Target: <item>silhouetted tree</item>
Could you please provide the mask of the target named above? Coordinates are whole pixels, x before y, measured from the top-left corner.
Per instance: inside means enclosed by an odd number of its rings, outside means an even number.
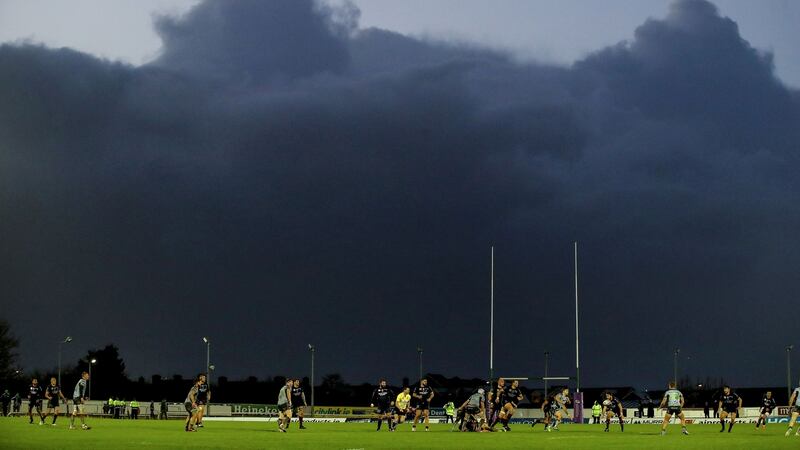
[[[87,355],[81,358],[67,380],[63,382],[65,389],[70,388],[78,379],[83,371],[89,371],[90,360],[95,359],[96,363],[92,365],[91,396],[98,400],[127,391],[129,382],[125,370],[125,364],[119,353],[119,349],[111,343],[102,348],[88,351]]]
[[[9,323],[5,319],[0,319],[0,380],[8,380],[14,377],[15,371],[15,365],[17,356],[16,349],[19,344],[19,340],[12,335]]]

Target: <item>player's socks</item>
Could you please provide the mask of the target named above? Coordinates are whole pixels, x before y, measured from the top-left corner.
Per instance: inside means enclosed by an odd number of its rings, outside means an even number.
[[[731,420],[729,423],[728,432],[731,432],[732,428],[734,424],[735,423]]]
[[[722,433],[725,429],[725,423],[724,419],[720,419],[721,427],[720,433],[721,431]]]
[[[58,416],[56,415],[53,416],[52,424],[55,424]]]
[[[621,431],[624,431],[624,423],[620,418],[620,425]]]
[[[301,427],[303,426],[303,417],[299,417],[298,420],[300,428]]]

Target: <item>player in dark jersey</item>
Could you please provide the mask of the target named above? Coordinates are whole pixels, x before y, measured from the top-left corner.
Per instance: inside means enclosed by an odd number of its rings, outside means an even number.
[[[760,416],[756,424],[756,429],[758,430],[760,424],[763,431],[766,427],[766,420],[771,414],[773,410],[776,406],[776,402],[773,397],[771,391],[767,391],[762,399],[761,409],[760,412]]]
[[[44,415],[44,421],[52,411],[53,416],[52,425],[55,426],[57,418],[60,413],[60,404],[59,400],[63,398],[65,405],[67,400],[61,391],[60,387],[57,383],[57,379],[51,376],[50,383],[45,390],[45,396],[48,401],[47,405],[47,409]]]
[[[428,386],[427,379],[423,378],[418,386],[413,389],[412,399],[414,399],[416,404],[416,409],[414,419],[412,426],[412,431],[416,431],[416,425],[419,421],[420,416],[424,415],[425,431],[429,431],[430,403],[434,396],[434,392],[432,388]]]
[[[496,386],[489,392],[489,399],[490,409],[488,419],[489,426],[493,431],[495,425],[500,419],[499,415],[505,403],[505,397],[506,387],[504,378],[498,378]]]
[[[727,385],[723,387],[723,393],[719,399],[719,415],[721,423],[721,428],[720,432],[725,432],[725,420],[729,415],[730,419],[728,430],[730,432],[735,422],[739,409],[742,405],[742,400],[736,393],[732,392],[731,388]]]
[[[545,431],[551,431],[551,425],[553,414],[553,410],[554,400],[552,396],[547,396],[542,403],[541,408],[543,415],[543,419],[533,419],[531,426],[534,427],[538,423],[543,423],[545,427]]]
[[[519,380],[513,380],[510,387],[507,388],[504,393],[503,404],[501,409],[498,415],[501,422],[503,431],[510,431],[509,422],[515,411],[519,403],[523,398],[523,394],[519,387]]]
[[[198,386],[197,395],[197,403],[198,409],[196,423],[196,427],[204,427],[202,421],[206,409],[206,405],[210,402],[211,397],[210,386],[207,382],[207,378],[206,374],[202,373],[197,376],[200,383]]]
[[[394,411],[393,407],[395,403],[395,393],[387,386],[387,382],[385,379],[381,379],[378,386],[372,394],[370,406],[376,408],[376,412],[378,420],[376,432],[380,430],[382,425],[383,419],[387,419],[388,431],[394,431],[394,427],[392,419]]]
[[[605,393],[606,398],[603,402],[603,414],[606,419],[606,426],[604,431],[608,433],[611,420],[615,415],[619,418],[620,430],[624,432],[624,414],[621,402],[610,392]]]
[[[40,418],[40,425],[44,425],[44,417],[42,413],[42,405],[43,391],[36,378],[33,378],[30,387],[29,385],[28,402],[28,413],[30,421],[29,423],[33,424],[33,411],[35,408]]]
[[[292,402],[293,411],[298,419],[299,429],[306,429],[303,424],[304,414],[304,410],[307,405],[305,396],[300,379],[294,379],[291,391]]]

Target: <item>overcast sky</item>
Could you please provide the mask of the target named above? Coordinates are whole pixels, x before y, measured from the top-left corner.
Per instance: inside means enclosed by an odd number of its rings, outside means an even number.
[[[551,374],[574,373],[572,241],[581,241],[582,372],[585,385],[662,386],[672,372],[672,348],[681,346],[681,370],[695,377],[716,376],[736,385],[781,385],[785,380],[785,347],[797,337],[784,319],[799,290],[800,166],[800,98],[797,65],[796,2],[637,2],[508,2],[490,10],[484,2],[380,2],[316,4],[309,0],[240,0],[192,4],[169,2],[3,2],[0,17],[0,60],[0,307],[20,339],[23,367],[54,368],[58,340],[73,335],[64,357],[72,361],[88,348],[117,343],[132,375],[193,373],[206,362],[202,335],[212,336],[212,359],[221,375],[236,377],[308,373],[307,343],[317,343],[317,374],[340,372],[350,382],[416,374],[416,345],[425,347],[424,369],[449,375],[482,376],[488,372],[489,245],[496,245],[497,374],[540,375],[544,350],[552,352]]]
[[[361,28],[376,27],[434,39],[470,41],[510,51],[520,58],[568,64],[599,48],[632,38],[632,30],[649,17],[663,17],[668,11],[670,0],[607,0],[600,2],[577,0],[353,0],[361,12]],[[152,26],[152,15],[157,14],[181,14],[199,0],[74,0],[69,2],[48,0],[0,0],[0,42],[29,39],[52,46],[65,46],[137,65],[152,60],[161,48],[161,41]],[[736,20],[744,37],[756,47],[774,52],[777,73],[784,82],[800,87],[800,30],[800,3],[789,0],[721,0],[716,2],[722,13]],[[329,0],[333,4],[344,4],[343,0]]]

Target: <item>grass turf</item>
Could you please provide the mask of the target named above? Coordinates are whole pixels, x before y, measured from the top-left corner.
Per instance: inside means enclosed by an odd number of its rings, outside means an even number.
[[[731,433],[719,433],[719,425],[694,425],[689,427],[690,436],[682,436],[678,425],[670,425],[667,436],[659,436],[659,425],[627,425],[623,434],[617,425],[612,425],[610,433],[604,433],[601,425],[561,425],[561,431],[546,433],[539,424],[534,430],[529,426],[517,425],[508,433],[466,433],[450,432],[451,425],[431,424],[431,432],[419,431],[412,433],[408,424],[401,425],[397,432],[376,431],[374,424],[350,423],[307,424],[307,430],[298,430],[294,422],[288,434],[278,433],[274,422],[206,422],[206,426],[195,433],[185,432],[181,421],[90,419],[91,431],[68,430],[68,420],[61,416],[57,426],[29,424],[27,418],[0,418],[0,449],[85,449],[92,448],[115,449],[169,448],[264,449],[410,449],[519,448],[546,447],[550,449],[649,449],[671,448],[692,449],[776,449],[800,447],[800,437],[784,437],[785,425],[772,424],[764,431],[756,431],[751,424],[737,424]]]

